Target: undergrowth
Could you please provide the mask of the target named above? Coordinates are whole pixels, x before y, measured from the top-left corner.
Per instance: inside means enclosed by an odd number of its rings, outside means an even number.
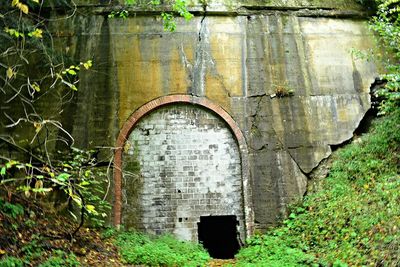
[[[250,239],[246,248],[242,249],[237,256],[238,266],[299,266],[309,265],[336,266],[400,266],[400,177],[399,173],[400,165],[400,109],[391,114],[376,121],[371,132],[362,136],[357,141],[339,150],[333,157],[333,165],[328,176],[322,183],[322,188],[318,192],[308,195],[302,203],[292,207],[290,215],[281,227],[272,230],[264,236],[259,235]]]
[[[281,267],[282,266],[290,267],[299,266],[308,266],[312,265],[314,261],[314,257],[305,253],[300,249],[295,247],[290,246],[289,239],[282,239],[279,237],[271,235],[256,235],[247,241],[247,247],[242,249],[236,257],[238,261],[236,265],[240,267],[249,266]]]
[[[116,244],[119,249],[122,260],[129,264],[152,266],[206,266],[206,263],[209,261],[210,257],[206,251],[198,244],[187,242],[177,240],[171,236],[167,235],[156,237],[146,235],[136,232],[120,232],[116,238]]]

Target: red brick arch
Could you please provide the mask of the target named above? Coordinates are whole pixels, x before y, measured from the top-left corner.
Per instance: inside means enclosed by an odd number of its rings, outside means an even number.
[[[122,159],[123,149],[130,134],[139,120],[152,111],[162,106],[177,103],[184,103],[198,105],[210,110],[215,113],[226,122],[232,131],[238,143],[239,147],[242,171],[242,188],[244,199],[243,207],[244,205],[246,234],[250,236],[253,232],[254,224],[254,220],[250,177],[248,163],[248,154],[247,145],[244,136],[236,122],[233,119],[223,108],[204,97],[199,97],[187,95],[170,95],[168,96],[164,96],[151,101],[137,109],[124,124],[121,129],[116,142],[116,148],[114,158],[114,195],[113,218],[114,226],[118,227],[121,223],[122,201]]]

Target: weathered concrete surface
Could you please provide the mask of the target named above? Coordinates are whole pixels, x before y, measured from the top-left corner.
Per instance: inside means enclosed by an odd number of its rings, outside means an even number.
[[[263,230],[283,215],[286,203],[305,194],[307,180],[306,175],[331,153],[330,145],[339,144],[350,138],[370,105],[369,88],[375,77],[375,68],[372,63],[355,59],[350,52],[351,48],[362,49],[373,47],[372,39],[363,20],[306,17],[280,11],[270,11],[264,13],[257,8],[257,12],[245,16],[237,15],[200,16],[187,23],[179,20],[177,33],[165,33],[155,17],[140,15],[123,20],[116,19],[110,20],[104,15],[76,16],[70,25],[53,24],[53,32],[58,34],[60,46],[73,57],[81,61],[92,58],[95,66],[91,73],[82,75],[75,106],[68,111],[71,130],[78,138],[80,146],[112,145],[121,126],[136,109],[155,98],[171,94],[190,94],[207,98],[224,108],[236,120],[245,135],[250,152],[250,170],[253,183],[253,201],[256,221]],[[275,94],[293,91],[293,95],[280,98]],[[333,1],[313,1],[322,7]],[[306,2],[292,1],[300,5],[307,6]]]

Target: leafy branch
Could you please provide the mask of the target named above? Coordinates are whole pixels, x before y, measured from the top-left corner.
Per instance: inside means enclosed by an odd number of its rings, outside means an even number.
[[[48,20],[41,13],[41,3],[37,0],[30,0],[24,1],[14,0],[9,2],[9,8],[0,15],[0,98],[2,130],[0,134],[0,148],[3,153],[5,148],[13,153],[6,157],[6,152],[0,156],[0,190],[6,191],[8,195],[19,196],[41,205],[48,205],[50,196],[55,195],[58,200],[65,203],[62,207],[80,223],[70,234],[59,237],[71,239],[88,219],[100,224],[104,221],[105,213],[110,206],[95,191],[103,192],[100,178],[102,174],[96,170],[95,151],[85,151],[73,148],[74,138],[62,125],[59,118],[63,106],[72,99],[69,95],[78,90],[79,72],[89,70],[93,64],[92,60],[77,62],[67,59],[54,48],[52,35],[47,26]],[[62,152],[54,153],[56,143],[64,143],[69,150]],[[41,106],[43,102],[48,106],[54,107],[54,113],[44,112]],[[80,219],[76,215],[76,208],[80,208]],[[23,131],[23,137],[18,136],[18,131]],[[53,206],[48,209],[58,212]]]
[[[386,67],[386,73],[381,77],[387,84],[383,87],[375,92],[375,96],[381,98],[383,100],[380,106],[380,115],[391,113],[400,107],[400,102],[400,23],[400,0],[375,0],[374,3],[377,9],[376,17],[375,15],[370,23],[370,28],[377,33],[379,42],[378,43],[384,53],[384,54],[379,57]]]
[[[187,4],[186,0],[170,0],[162,3],[166,6],[170,6],[171,11],[165,11],[161,12],[161,16],[163,23],[164,29],[165,31],[174,32],[176,29],[176,25],[175,14],[183,18],[188,21],[193,18],[193,14],[190,13],[187,8]],[[137,0],[125,0],[125,4],[128,6],[138,5],[145,9],[154,10],[157,6],[159,9],[162,4],[160,0],[141,1]],[[110,18],[120,18],[124,19],[128,18],[129,14],[128,10],[124,8],[120,9],[122,10],[117,11],[113,11],[107,16]]]

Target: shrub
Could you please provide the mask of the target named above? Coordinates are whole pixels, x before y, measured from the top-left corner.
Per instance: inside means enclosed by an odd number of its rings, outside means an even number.
[[[6,257],[0,260],[0,267],[22,267],[23,265],[23,261],[21,259],[14,257],[6,256]]]
[[[72,253],[68,254],[61,250],[55,250],[53,255],[44,262],[39,265],[39,267],[62,267],[67,266],[69,267],[80,266],[80,262],[77,260],[76,256]]]
[[[169,235],[165,235],[158,237],[149,236],[136,232],[123,232],[118,235],[116,239],[116,244],[118,247],[123,260],[127,263],[132,264],[142,264],[148,266],[205,266],[210,258],[208,254],[200,245],[188,242],[179,241]]]
[[[263,266],[276,267],[285,266],[289,267],[294,266],[309,266],[313,263],[314,259],[313,255],[309,255],[297,248],[291,247],[289,242],[276,236],[267,236],[269,235],[262,236],[258,235],[253,237],[247,241],[247,247],[241,250],[236,256],[237,262],[237,266]]]

